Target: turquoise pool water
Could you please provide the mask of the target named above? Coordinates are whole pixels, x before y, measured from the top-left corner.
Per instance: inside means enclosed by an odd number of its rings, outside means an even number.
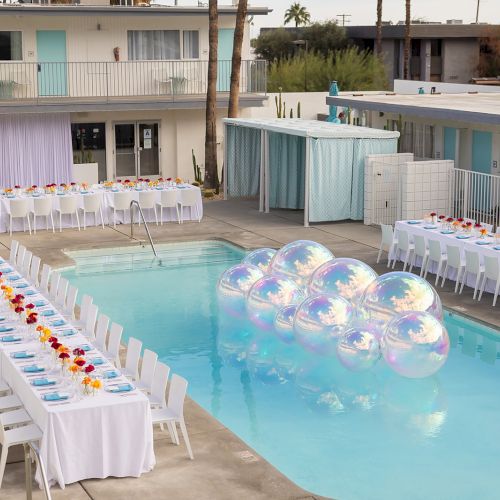
[[[161,250],[162,268],[154,264],[148,250],[129,250],[72,253],[78,265],[63,274],[84,293],[91,293],[100,310],[125,327],[124,334],[140,338],[145,346],[158,352],[160,358],[189,380],[189,395],[297,484],[315,493],[343,500],[404,499],[500,499],[500,390],[499,333],[454,314],[446,314],[446,322],[452,343],[448,362],[436,376],[423,380],[407,380],[390,374],[380,362],[373,373],[357,375],[341,370],[327,360],[303,359],[295,352],[280,352],[280,359],[285,368],[298,358],[303,367],[294,379],[280,384],[266,370],[249,371],[242,356],[241,336],[234,335],[237,330],[248,330],[246,325],[232,322],[229,334],[217,307],[215,285],[221,272],[242,258],[243,252],[218,241],[164,246]]]

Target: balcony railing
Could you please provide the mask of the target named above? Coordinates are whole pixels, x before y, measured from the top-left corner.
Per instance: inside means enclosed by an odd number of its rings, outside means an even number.
[[[44,63],[0,62],[0,101],[53,102],[98,100],[107,102],[119,100],[125,102],[133,99],[184,100],[205,94],[207,89],[207,79],[208,61],[128,61],[124,62],[52,62]],[[267,68],[266,61],[254,60],[244,60],[241,65],[240,94],[265,93],[267,84]],[[230,92],[231,61],[224,60],[218,62],[217,92]]]

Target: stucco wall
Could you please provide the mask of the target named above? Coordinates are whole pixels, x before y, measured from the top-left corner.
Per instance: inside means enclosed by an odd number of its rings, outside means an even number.
[[[479,63],[479,43],[477,39],[444,39],[442,47],[443,69],[442,80],[445,82],[467,82],[477,75],[477,67]]]

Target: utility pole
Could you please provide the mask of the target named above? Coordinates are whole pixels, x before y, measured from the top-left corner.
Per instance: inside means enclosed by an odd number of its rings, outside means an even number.
[[[336,16],[337,18],[341,18],[342,26],[345,26],[347,22],[348,23],[351,21],[347,18],[349,18],[352,16],[348,14],[341,14]]]
[[[480,0],[477,0],[477,4],[476,17],[476,24],[480,23],[479,22],[479,16],[480,4]]]

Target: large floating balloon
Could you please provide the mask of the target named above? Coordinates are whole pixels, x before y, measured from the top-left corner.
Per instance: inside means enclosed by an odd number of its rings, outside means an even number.
[[[269,248],[261,248],[251,252],[244,258],[243,263],[254,265],[261,269],[264,273],[268,273],[269,266],[273,258],[277,252],[276,250]]]
[[[317,354],[326,355],[333,353],[338,339],[351,319],[353,315],[352,305],[345,299],[339,296],[323,294],[319,294],[308,298],[300,304],[295,315],[294,324],[295,339],[306,349]]]
[[[448,355],[450,343],[446,329],[438,319],[429,313],[412,311],[396,316],[387,327],[382,342],[382,353],[387,364],[400,375],[411,378],[422,378],[430,376],[437,372],[444,364]]]
[[[280,342],[272,336],[256,337],[249,344],[246,357],[246,361],[249,372],[256,378],[257,378],[267,385],[271,385],[283,382],[275,362],[276,355],[280,346]]]
[[[265,274],[258,267],[248,264],[237,264],[224,272],[220,278],[217,287],[218,296],[224,310],[232,316],[242,317],[245,313],[246,307],[246,295],[255,282],[262,278]]]
[[[274,320],[277,313],[282,307],[300,303],[304,298],[304,291],[298,286],[296,282],[283,276],[267,275],[258,280],[252,287],[249,292],[247,298],[247,311],[250,319],[255,325],[264,330],[271,330],[274,324]]]
[[[308,287],[311,294],[325,293],[339,295],[354,303],[358,301],[369,284],[373,282],[378,276],[376,272],[366,264],[358,260],[349,258],[337,258],[324,264],[317,269],[312,276]]]
[[[318,267],[334,258],[333,254],[324,246],[313,241],[305,240],[298,240],[284,246],[277,252],[270,265],[270,272],[288,277],[294,280],[301,286],[306,286],[312,274]]]
[[[352,371],[365,371],[371,369],[377,362],[380,357],[380,349],[379,342],[375,334],[367,327],[353,327],[347,329],[340,338],[337,345],[337,355],[343,366]]]
[[[293,323],[295,314],[297,309],[297,305],[295,304],[293,305],[285,306],[278,311],[274,320],[274,324],[275,332],[282,341],[286,343],[292,343],[294,339]]]
[[[442,307],[440,299],[433,287],[424,279],[416,275],[406,272],[391,272],[378,277],[367,287],[359,303],[360,308],[359,312],[367,323],[384,325],[396,315],[408,311],[415,311],[428,312],[441,321],[442,317]]]

